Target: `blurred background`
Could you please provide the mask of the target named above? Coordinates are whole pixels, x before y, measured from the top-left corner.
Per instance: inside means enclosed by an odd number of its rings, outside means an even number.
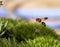
[[[48,17],[48,20],[46,21],[45,22],[48,28],[49,27],[53,29],[54,29],[59,32],[60,30],[60,0],[0,0],[1,1],[3,2],[0,2],[0,17],[11,18],[15,19],[16,18],[20,18],[25,19],[29,20],[27,19],[31,20],[33,18],[37,18],[37,17],[41,18]],[[1,5],[1,3],[2,3],[2,4]]]

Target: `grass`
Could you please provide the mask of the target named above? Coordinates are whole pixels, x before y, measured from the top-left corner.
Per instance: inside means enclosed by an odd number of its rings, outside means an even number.
[[[25,41],[27,42],[23,45],[23,44],[22,42],[22,47],[60,47],[60,41],[57,40],[51,37],[46,37],[48,38],[44,37],[38,37],[33,40],[30,39]],[[47,39],[48,39],[48,40],[47,41]],[[27,44],[26,45],[26,43],[27,43]]]
[[[17,43],[16,39],[15,38],[12,39],[13,41],[11,42],[11,40],[9,39],[7,40],[7,39],[2,39],[0,43],[0,47],[60,47],[60,41],[57,40],[58,40],[53,38],[53,37],[47,37],[47,38],[42,36],[42,37],[38,37],[32,40],[31,39],[25,40],[25,41],[21,41],[21,42]],[[47,40],[47,39],[49,39]],[[13,42],[13,43],[12,43]]]
[[[1,18],[0,21],[0,39],[1,43],[0,41],[0,47],[60,47],[60,39],[59,41],[60,37],[60,36],[59,36],[54,32],[55,31],[47,27],[42,26],[44,25],[35,24],[37,23],[33,24],[25,21],[20,20],[16,21],[18,20],[4,19]],[[7,40],[6,38],[7,35]]]

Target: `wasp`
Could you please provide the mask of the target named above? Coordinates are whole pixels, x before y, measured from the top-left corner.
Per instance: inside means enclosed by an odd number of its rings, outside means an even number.
[[[46,26],[46,23],[44,21],[48,19],[48,17],[43,17],[45,18],[36,18],[36,20],[37,22],[42,24],[42,25]]]

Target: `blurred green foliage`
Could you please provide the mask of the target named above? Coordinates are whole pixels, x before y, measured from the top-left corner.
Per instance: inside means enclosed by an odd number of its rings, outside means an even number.
[[[36,23],[33,24],[26,21],[20,20],[14,20],[8,19],[0,18],[0,42],[1,40],[0,45],[2,47],[60,47],[60,39],[59,41],[60,37],[60,36],[57,35],[54,31],[54,30],[47,27],[45,27],[42,25],[40,25]],[[9,39],[4,38],[6,37],[5,35],[7,35],[4,33],[9,32],[8,34],[8,38]],[[4,37],[3,39],[3,34],[5,37]],[[10,35],[12,38],[9,37]],[[2,38],[1,39],[1,37],[2,37]]]

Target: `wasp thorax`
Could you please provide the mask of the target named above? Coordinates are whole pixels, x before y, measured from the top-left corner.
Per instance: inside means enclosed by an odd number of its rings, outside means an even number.
[[[36,21],[40,23],[42,20],[43,19],[37,18],[36,17]]]

